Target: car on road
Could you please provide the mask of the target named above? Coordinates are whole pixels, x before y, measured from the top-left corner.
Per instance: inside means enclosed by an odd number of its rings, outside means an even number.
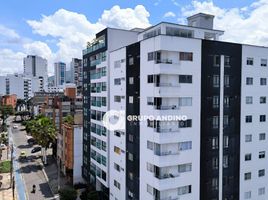
[[[0,146],[2,150],[6,149],[6,145],[4,144],[0,144]]]
[[[20,156],[21,159],[26,159],[27,157],[26,152],[25,151],[21,151]]]
[[[18,129],[18,127],[19,126],[15,125],[14,124],[13,129]]]
[[[37,144],[36,140],[33,138],[29,138],[27,141],[28,144],[32,145]]]
[[[41,147],[39,146],[35,147],[31,150],[31,153],[35,153],[41,151]]]

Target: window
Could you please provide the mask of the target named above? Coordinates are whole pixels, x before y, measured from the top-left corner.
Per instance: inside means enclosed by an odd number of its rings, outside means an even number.
[[[154,148],[154,143],[150,141],[147,141],[147,149],[153,150]]]
[[[253,102],[253,97],[251,96],[247,96],[246,99],[246,104],[252,104]]]
[[[213,58],[213,64],[215,67],[219,67],[220,65],[220,56],[218,55],[214,55]]]
[[[147,171],[152,172],[154,172],[154,165],[152,165],[152,164],[147,162]]]
[[[129,172],[129,179],[132,180],[133,180],[134,175],[133,174],[132,172]]]
[[[253,78],[251,77],[247,77],[246,80],[246,85],[253,85]]]
[[[119,59],[118,61],[114,61],[114,68],[120,68],[121,67],[121,63]]]
[[[212,121],[212,126],[215,130],[216,129],[219,127],[219,116],[213,116]]]
[[[213,87],[219,87],[220,83],[220,79],[219,75],[213,75]]]
[[[114,135],[118,137],[121,137],[121,132],[117,131],[114,131]]]
[[[223,136],[223,146],[224,148],[228,148],[229,146],[229,137],[227,136]]]
[[[259,140],[265,140],[266,138],[266,134],[264,133],[260,133],[259,136]]]
[[[115,79],[114,80],[114,85],[121,85],[121,78],[117,78]]]
[[[262,169],[258,171],[258,176],[261,177],[265,176],[265,169]]]
[[[251,142],[252,140],[252,135],[250,134],[246,135],[245,136],[245,142]]]
[[[230,97],[228,96],[224,96],[224,105],[225,107],[229,107],[230,105]]]
[[[251,191],[247,191],[249,192],[245,192],[244,195],[245,199],[251,199]]]
[[[114,186],[120,190],[120,183],[115,180],[114,181]]]
[[[265,122],[266,120],[266,115],[260,115],[260,122]]]
[[[228,115],[224,115],[223,118],[223,126],[225,127],[229,125],[229,116]]]
[[[218,190],[218,178],[212,178],[212,190]]]
[[[182,195],[186,194],[191,193],[191,185],[186,186],[180,187],[178,189],[178,195]]]
[[[180,98],[179,99],[179,106],[192,106],[192,97],[182,97]]]
[[[260,78],[260,85],[266,85],[267,83],[267,79],[265,78]]]
[[[154,75],[148,75],[147,78],[147,82],[149,83],[153,83],[154,81]]]
[[[255,59],[248,57],[247,60],[247,65],[253,65],[253,60]]]
[[[260,153],[259,151],[259,159],[261,159],[265,158],[265,151],[261,151]]]
[[[245,122],[247,123],[251,123],[252,121],[252,117],[253,116],[249,115],[245,117]]]
[[[131,161],[135,160],[134,159],[133,154],[129,152],[128,155],[128,159]]]
[[[245,157],[245,161],[250,161],[251,159],[251,154],[249,153],[250,154],[246,154]]]
[[[260,97],[260,104],[266,104],[266,98],[267,97],[264,96]]]
[[[179,75],[179,83],[192,83],[192,75]]]
[[[224,75],[224,85],[225,87],[229,87],[230,85],[230,76],[228,75]]]
[[[129,96],[129,103],[133,103],[133,96]]]
[[[129,141],[132,142],[134,141],[134,136],[131,134],[129,134]]]
[[[154,105],[154,98],[152,97],[147,97],[147,105]]]
[[[179,55],[180,60],[187,61],[193,61],[193,53],[189,52],[180,52]]]
[[[192,120],[190,119],[188,119],[184,121],[179,121],[179,128],[183,128],[192,127]]]
[[[129,65],[133,65],[134,63],[134,58],[133,57],[129,57]]]
[[[265,187],[261,187],[263,188],[259,188],[258,191],[258,195],[264,195],[265,193]]]
[[[219,96],[213,96],[213,108],[218,108],[219,106]]]
[[[217,169],[218,169],[219,162],[218,161],[218,157],[213,157],[212,160],[212,169],[216,170]]]
[[[120,155],[121,153],[121,149],[118,147],[114,146],[114,152]]]
[[[153,195],[153,187],[147,184],[147,192],[152,195]]]
[[[149,52],[148,55],[148,61],[150,61],[154,60],[154,53],[156,52]]]
[[[184,142],[180,142],[178,145],[178,149],[181,151],[188,150],[192,149],[192,141],[188,141]]]
[[[229,156],[228,155],[224,155],[223,158],[223,168],[228,168],[229,162]]]
[[[224,59],[224,63],[225,67],[230,67],[230,62],[231,60],[230,56],[225,56]]]
[[[212,140],[212,149],[218,149],[219,143],[218,137],[213,137]]]
[[[178,171],[179,173],[190,172],[192,169],[192,165],[193,164],[190,163],[186,164],[178,165]]]
[[[261,59],[261,66],[266,67],[267,65],[267,59]]]
[[[114,96],[114,102],[121,102],[121,96]]]
[[[251,178],[251,172],[247,172],[249,173],[245,173],[244,176],[244,180],[250,180]]]
[[[130,85],[134,84],[134,77],[129,77],[129,83]]]

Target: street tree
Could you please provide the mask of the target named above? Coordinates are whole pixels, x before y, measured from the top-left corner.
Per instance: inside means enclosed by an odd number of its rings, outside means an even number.
[[[3,131],[6,131],[6,119],[11,115],[14,113],[13,108],[11,105],[0,105],[0,116],[2,123]]]

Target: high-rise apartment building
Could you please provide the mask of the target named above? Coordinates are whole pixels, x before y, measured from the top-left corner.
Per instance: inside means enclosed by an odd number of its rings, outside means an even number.
[[[66,84],[66,64],[62,62],[56,62],[58,63],[54,63],[54,74],[55,72],[54,79],[54,86],[59,86],[64,84],[65,82]]]
[[[72,58],[72,60],[70,64],[71,78],[71,82],[75,84],[77,88],[77,93],[80,94],[82,93],[82,84],[83,80],[81,79],[83,79],[82,74],[83,73],[82,66],[82,59],[74,58]]]
[[[90,55],[84,54],[84,134],[83,175],[97,185],[96,179],[103,183],[103,176],[108,182],[106,186],[98,188],[109,192],[109,199],[116,200],[132,199],[161,200],[224,200],[267,199],[267,158],[266,153],[268,149],[267,140],[266,101],[268,88],[267,83],[268,72],[267,70],[268,48],[218,41],[223,31],[213,29],[213,16],[200,13],[188,18],[188,26],[163,22],[137,33],[138,40],[106,52],[108,70],[106,72],[107,82],[106,109],[102,111],[101,85],[94,82],[95,74],[90,65],[92,60]],[[124,119],[125,125],[117,130],[111,130],[105,137],[105,148],[108,153],[104,160],[103,153],[102,117],[107,110],[124,110],[127,116],[151,116],[155,118],[138,121],[131,121],[129,117]],[[123,38],[116,35],[113,41]],[[108,166],[108,172],[104,171],[104,166]],[[104,34],[102,32],[97,34],[97,38]],[[177,119],[173,117],[187,117],[182,119]]]
[[[32,78],[33,84],[33,92],[38,92],[42,91],[47,90],[48,84],[48,77],[47,60],[39,56],[35,55],[29,55],[23,59],[24,71],[24,75],[29,78]]]

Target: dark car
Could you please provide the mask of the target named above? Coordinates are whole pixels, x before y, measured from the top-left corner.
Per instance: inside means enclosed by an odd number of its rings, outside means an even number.
[[[35,153],[41,151],[41,147],[37,146],[39,147],[34,147],[31,151],[31,153]]]
[[[34,138],[30,138],[27,140],[28,144],[32,145],[37,144]]]

